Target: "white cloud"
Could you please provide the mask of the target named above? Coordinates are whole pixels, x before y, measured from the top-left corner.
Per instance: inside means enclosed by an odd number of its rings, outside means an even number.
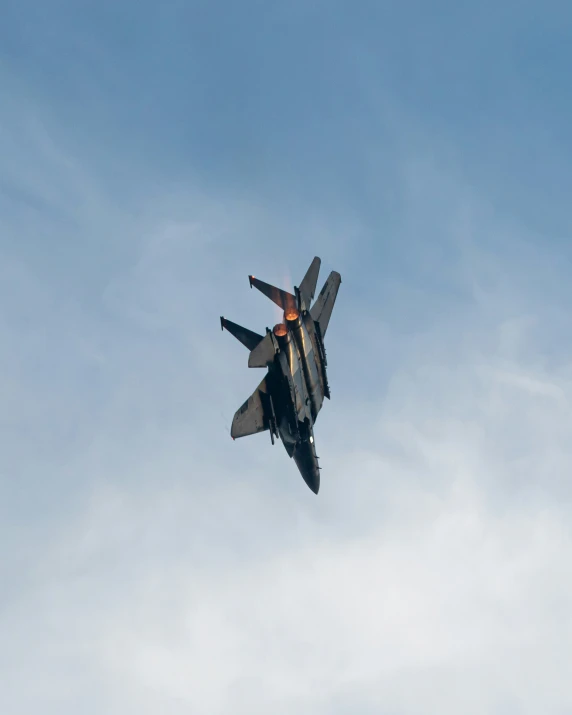
[[[512,505],[500,514],[491,513],[479,484],[487,482],[486,468],[502,473],[502,458],[479,467],[471,457],[472,445],[457,433],[455,449],[443,437],[431,453],[421,439],[410,441],[421,453],[415,473],[425,481],[415,483],[398,458],[388,462],[373,453],[368,464],[357,456],[329,474],[324,486],[340,500],[355,490],[376,500],[382,490],[386,506],[383,517],[367,511],[355,537],[339,539],[337,525],[297,519],[297,511],[314,508],[288,501],[282,506],[246,488],[164,490],[146,481],[145,491],[110,488],[93,497],[87,513],[79,515],[46,550],[27,597],[4,614],[4,644],[11,644],[13,672],[49,672],[49,689],[56,695],[66,690],[71,668],[80,662],[111,704],[120,702],[124,712],[152,712],[159,705],[169,712],[291,712],[331,712],[339,700],[351,698],[357,710],[372,704],[387,712],[502,712],[502,703],[516,703],[518,713],[557,712],[571,706],[567,660],[572,638],[570,561],[572,550],[568,511],[559,506]],[[448,487],[434,494],[446,468]],[[34,683],[27,696],[47,697]],[[16,697],[5,704],[10,712],[19,712]],[[268,548],[249,546],[260,539]],[[283,537],[289,528],[296,537]]]
[[[570,404],[570,389],[559,383],[555,412],[536,410],[546,402],[546,391],[527,389],[540,380],[521,366],[515,404],[514,383],[494,369],[477,371],[468,363],[442,367],[442,379],[429,381],[423,367],[396,376],[386,411],[368,436],[379,441],[366,452],[352,448],[354,432],[350,427],[343,450],[323,438],[323,449],[330,463],[320,501],[308,499],[304,490],[282,501],[243,482],[239,485],[177,481],[179,485],[164,487],[160,476],[193,456],[193,439],[171,442],[172,450],[149,458],[131,454],[125,467],[141,475],[141,485],[114,486],[114,474],[107,475],[109,486],[96,489],[86,510],[60,529],[56,540],[45,546],[27,597],[4,612],[4,643],[12,645],[11,672],[48,672],[49,685],[36,682],[27,692],[29,704],[51,698],[62,703],[73,669],[79,667],[109,712],[251,712],[335,712],[340,703],[352,702],[355,712],[563,712],[572,705],[568,679],[572,641],[569,509],[549,494],[539,502],[522,502],[520,484],[512,484],[513,502],[495,510],[495,481],[511,480],[511,464],[501,444],[490,448],[509,411],[511,437],[527,439],[522,446],[532,463],[538,463],[548,451],[561,453],[560,469],[570,469],[566,433],[557,431],[551,444],[546,441],[547,430],[531,439],[531,426],[558,427],[562,406]],[[354,531],[346,537],[327,512],[342,514],[347,500]],[[223,466],[217,456],[193,467],[214,476]],[[10,712],[28,712],[15,695],[3,705]],[[453,417],[461,405],[472,406],[466,424]],[[287,468],[266,478],[280,481]],[[365,505],[384,503],[381,514]]]

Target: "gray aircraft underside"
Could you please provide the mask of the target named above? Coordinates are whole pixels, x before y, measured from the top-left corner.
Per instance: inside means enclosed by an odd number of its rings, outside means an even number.
[[[316,288],[321,260],[315,256],[299,288],[292,294],[249,276],[250,286],[254,286],[283,309],[285,318],[263,336],[221,317],[221,329],[225,328],[249,349],[248,367],[267,368],[268,372],[253,393],[235,413],[231,428],[231,435],[234,439],[269,430],[273,445],[275,436],[281,439],[287,452],[294,460],[307,485],[317,495],[320,485],[320,470],[314,440],[313,427],[325,397],[330,398],[324,340],[341,280],[340,274],[334,271],[330,273],[316,301],[312,304]]]

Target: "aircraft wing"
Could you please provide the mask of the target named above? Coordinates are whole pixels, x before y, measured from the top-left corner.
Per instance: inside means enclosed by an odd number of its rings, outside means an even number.
[[[269,429],[269,422],[264,410],[265,398],[268,394],[267,380],[268,374],[261,382],[252,394],[236,412],[233,419],[231,429],[231,435],[233,439],[258,433]]]

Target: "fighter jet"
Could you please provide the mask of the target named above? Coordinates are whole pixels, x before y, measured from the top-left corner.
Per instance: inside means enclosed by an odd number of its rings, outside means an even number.
[[[295,462],[308,487],[317,495],[320,487],[320,469],[316,452],[313,427],[322,406],[324,397],[331,398],[327,377],[327,364],[324,340],[341,281],[340,274],[332,270],[316,301],[312,304],[316,288],[321,261],[319,257],[315,257],[299,287],[294,287],[294,295],[249,275],[250,286],[256,288],[278,305],[284,312],[283,320],[263,336],[221,317],[221,329],[227,328],[249,351],[248,368],[267,368],[267,373],[253,393],[236,412],[232,421],[231,434],[233,439],[269,430],[272,443],[280,437],[288,454]]]

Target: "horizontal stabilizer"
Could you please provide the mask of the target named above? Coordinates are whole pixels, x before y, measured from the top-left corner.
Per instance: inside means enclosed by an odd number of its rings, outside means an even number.
[[[248,363],[248,367],[267,367],[274,359],[276,352],[276,347],[273,338],[272,333],[268,332],[267,334],[250,353]]]
[[[263,400],[268,393],[266,381],[268,377],[265,377],[251,395],[237,411],[234,416],[231,428],[231,436],[234,439],[258,433],[269,429],[269,422],[268,417],[265,413]]]
[[[328,326],[341,281],[341,276],[337,271],[332,271],[324,285],[315,304],[311,308],[310,313],[314,321],[319,323],[321,335],[324,337]]]
[[[316,256],[313,260],[303,280],[299,287],[299,289],[303,303],[303,307],[308,310],[314,297],[321,263],[321,259]]]
[[[257,279],[253,276],[249,276],[250,286],[254,286],[284,310],[291,308],[296,307],[296,297],[288,292]]]
[[[221,316],[221,329],[225,328],[245,346],[251,351],[255,349],[258,344],[263,340],[263,336],[260,335],[226,319]]]

